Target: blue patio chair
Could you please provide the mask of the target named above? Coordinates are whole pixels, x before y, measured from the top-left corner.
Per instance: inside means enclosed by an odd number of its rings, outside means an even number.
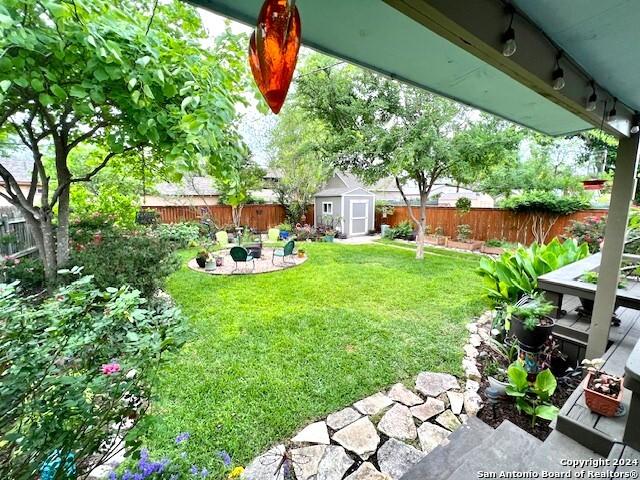
[[[249,253],[247,249],[241,246],[233,246],[230,251],[230,255],[235,263],[235,267],[231,274],[238,270],[238,264],[252,262],[252,269],[251,271],[255,270],[255,260],[253,256]]]
[[[288,241],[283,248],[278,248],[274,249],[272,259],[272,264],[275,265],[275,258],[278,257],[282,258],[282,263],[291,265],[295,264],[295,260],[291,262],[287,262],[287,257],[293,257],[294,253],[295,241],[293,240]]]

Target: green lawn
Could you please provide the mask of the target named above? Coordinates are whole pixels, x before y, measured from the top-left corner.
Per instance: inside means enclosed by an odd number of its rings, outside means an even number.
[[[150,448],[161,451],[180,431],[190,431],[192,438],[189,443],[190,455],[199,464],[214,464],[216,451],[226,449],[241,465],[273,443],[287,438],[303,425],[400,380],[406,379],[425,369],[458,373],[466,336],[465,323],[484,308],[479,278],[473,272],[479,257],[429,248],[425,261],[416,261],[410,248],[381,245],[354,246],[334,244],[305,244],[310,259],[302,266],[280,272],[259,275],[226,277],[210,276],[183,268],[169,278],[168,290],[191,320],[195,335],[164,373],[154,410],[159,417],[148,441]],[[184,252],[185,260],[195,252]]]

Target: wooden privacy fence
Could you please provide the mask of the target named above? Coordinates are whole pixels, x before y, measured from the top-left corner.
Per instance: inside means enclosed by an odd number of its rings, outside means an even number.
[[[531,228],[531,223],[528,214],[518,213],[503,209],[493,208],[473,208],[470,212],[461,215],[457,209],[452,207],[427,207],[427,223],[433,232],[438,226],[444,230],[444,235],[454,237],[456,233],[456,227],[461,224],[468,224],[472,231],[472,238],[484,241],[491,239],[496,239],[529,244],[535,240]],[[608,211],[600,209],[582,211],[566,216],[560,216],[550,229],[547,237],[547,241],[555,237],[564,235],[566,227],[570,225],[572,220],[583,220],[587,217],[607,215]],[[394,210],[393,214],[383,219],[380,213],[376,211],[376,227],[384,223],[394,226],[405,220],[411,220],[406,206],[397,206]],[[419,216],[419,209],[414,206],[414,215]],[[550,216],[544,217],[543,220],[550,220]]]
[[[3,256],[8,256],[16,258],[31,254],[37,250],[35,244],[25,220],[18,211],[12,208],[0,208],[0,254]]]
[[[232,210],[230,206],[224,205],[216,205],[212,206],[160,206],[144,207],[147,209],[154,210],[159,213],[161,223],[175,223],[189,221],[200,221],[206,213],[213,219],[216,225],[220,226],[232,224]],[[284,222],[286,218],[286,214],[284,209],[281,205],[275,204],[256,204],[254,205],[247,205],[243,207],[241,215],[241,224],[260,231],[265,231]],[[307,218],[307,223],[313,224],[314,215],[313,206],[309,206],[306,214]]]

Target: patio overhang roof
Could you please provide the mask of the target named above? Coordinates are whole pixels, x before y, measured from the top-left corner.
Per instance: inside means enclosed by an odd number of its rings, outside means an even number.
[[[640,9],[634,8],[631,0],[557,2],[550,0],[513,0],[518,12],[513,23],[518,45],[517,54],[507,58],[502,55],[501,35],[510,20],[500,0],[476,0],[472,2],[439,0],[297,0],[303,24],[303,43],[312,48],[379,72],[404,82],[418,86],[551,135],[563,135],[599,126],[619,137],[628,136],[633,110],[640,110],[640,91],[634,85],[640,77],[640,60],[634,47],[640,22]],[[193,3],[250,25],[254,25],[263,0],[192,0]],[[560,91],[553,90],[551,83],[558,48],[564,51],[563,67],[567,86]],[[599,102],[596,111],[588,112],[584,105],[591,91],[589,79],[597,81]],[[605,110],[611,109],[614,97],[618,97],[617,118],[612,121],[603,120]]]

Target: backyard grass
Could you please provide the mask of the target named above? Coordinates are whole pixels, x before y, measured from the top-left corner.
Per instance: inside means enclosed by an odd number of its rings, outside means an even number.
[[[226,450],[242,465],[274,443],[287,438],[304,425],[394,383],[409,378],[426,369],[458,374],[466,335],[465,324],[484,309],[480,280],[473,271],[479,261],[477,256],[431,249],[423,262],[415,260],[412,250],[383,245],[307,244],[305,248],[310,258],[301,266],[279,272],[249,276],[210,276],[183,268],[169,278],[168,290],[190,319],[194,337],[163,373],[154,410],[158,419],[148,439],[148,446],[161,452],[179,432],[190,431],[189,455],[199,465],[215,464],[218,450]],[[185,263],[196,252],[183,252]]]

